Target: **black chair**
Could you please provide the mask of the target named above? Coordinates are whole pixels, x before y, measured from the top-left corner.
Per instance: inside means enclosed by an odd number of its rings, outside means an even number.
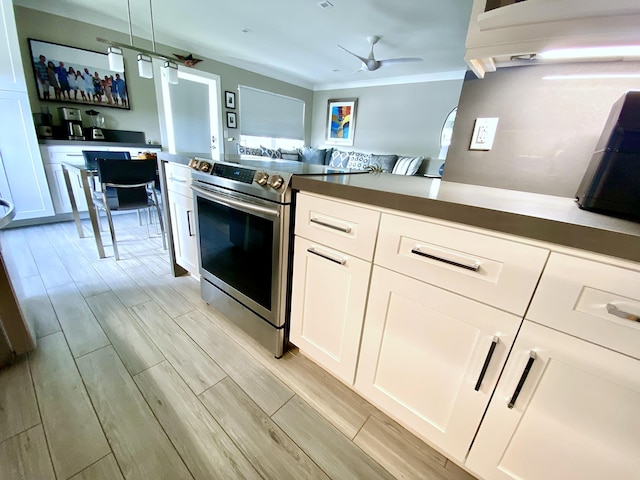
[[[93,201],[98,210],[104,210],[106,214],[112,239],[115,258],[119,260],[116,238],[111,211],[149,209],[155,207],[163,241],[163,247],[167,249],[164,227],[155,188],[155,182],[157,167],[157,161],[153,159],[136,159],[125,162],[121,160],[98,158],[97,163],[98,177],[101,184],[102,196]],[[116,195],[110,196],[106,193],[111,188]]]

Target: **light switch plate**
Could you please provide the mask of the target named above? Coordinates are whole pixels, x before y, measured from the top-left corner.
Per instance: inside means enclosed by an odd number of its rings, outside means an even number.
[[[486,151],[491,150],[495,137],[499,118],[495,117],[496,118],[478,118],[476,119],[470,146],[469,150],[484,150]]]

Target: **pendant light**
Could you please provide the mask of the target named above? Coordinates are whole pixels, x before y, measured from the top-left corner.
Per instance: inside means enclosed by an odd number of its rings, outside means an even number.
[[[121,48],[113,46],[109,46],[107,49],[109,68],[111,71],[120,72],[124,72],[124,61],[123,52]]]
[[[145,78],[149,78],[149,79],[153,78],[153,70],[152,57],[142,53],[138,53],[137,58],[138,72],[140,77]]]
[[[165,78],[168,83],[173,84],[178,84],[178,66],[175,62],[169,61],[164,61],[163,72]]]

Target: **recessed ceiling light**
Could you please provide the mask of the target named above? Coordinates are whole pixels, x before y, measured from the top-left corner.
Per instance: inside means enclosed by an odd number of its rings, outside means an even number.
[[[333,7],[333,4],[328,1],[324,0],[326,1],[321,1],[317,3],[318,6],[323,9],[329,8]]]

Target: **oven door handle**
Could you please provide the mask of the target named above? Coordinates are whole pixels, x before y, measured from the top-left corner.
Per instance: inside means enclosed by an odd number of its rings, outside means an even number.
[[[273,217],[280,217],[280,209],[274,209],[235,199],[227,196],[218,194],[208,190],[197,187],[192,185],[191,187],[193,191],[207,199],[209,199],[215,202],[228,207],[235,208],[246,213],[259,213]]]

